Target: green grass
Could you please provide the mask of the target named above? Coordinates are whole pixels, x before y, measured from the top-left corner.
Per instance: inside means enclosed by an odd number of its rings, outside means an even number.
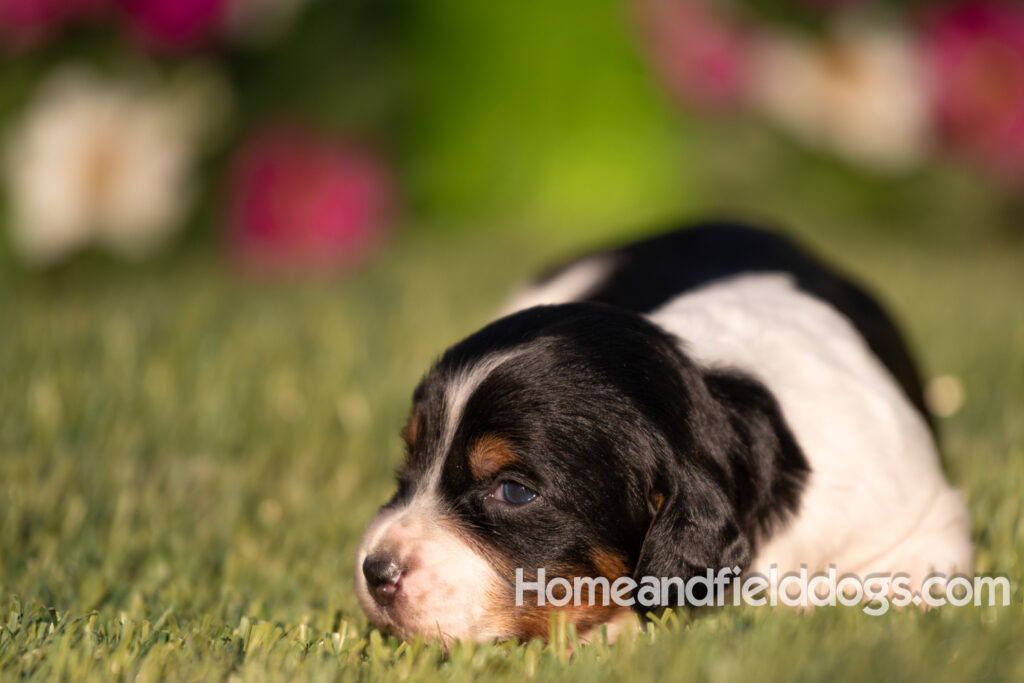
[[[437,352],[486,321],[508,286],[561,248],[509,237],[471,237],[447,242],[407,239],[355,280],[274,286],[234,278],[198,250],[145,270],[86,261],[42,276],[6,272],[0,287],[0,679],[138,679],[522,679],[673,678],[789,680],[793,678],[975,679],[1024,677],[1022,588],[1024,545],[1024,273],[1020,245],[982,231],[930,237],[865,230],[807,233],[813,208],[794,202],[788,212],[819,249],[875,284],[905,324],[929,374],[955,373],[966,386],[967,404],[941,425],[950,475],[966,490],[973,516],[979,573],[1008,575],[1013,587],[1012,606],[899,611],[875,618],[846,607],[801,614],[784,608],[730,608],[696,614],[678,611],[642,635],[576,649],[573,655],[540,644],[458,645],[447,659],[429,643],[401,644],[370,629],[353,596],[353,554],[362,529],[386,496],[400,451],[398,433],[413,384]]]

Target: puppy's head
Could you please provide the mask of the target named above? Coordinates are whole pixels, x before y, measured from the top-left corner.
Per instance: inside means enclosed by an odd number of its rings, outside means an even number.
[[[545,637],[552,606],[538,607],[535,597],[515,606],[515,569],[522,568],[528,581],[543,567],[548,581],[555,577],[686,576],[703,568],[746,563],[749,547],[731,505],[734,489],[723,445],[715,443],[725,427],[699,371],[681,354],[672,339],[638,315],[598,305],[568,304],[533,308],[499,320],[451,348],[428,373],[414,393],[412,409],[404,433],[407,451],[395,494],[367,529],[357,555],[356,580],[360,602],[374,624],[397,635],[468,639]],[[609,620],[620,607],[565,606],[580,631]]]

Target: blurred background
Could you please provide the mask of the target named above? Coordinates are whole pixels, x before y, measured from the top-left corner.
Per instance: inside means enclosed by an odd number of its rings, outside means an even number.
[[[189,250],[216,252],[234,264],[269,275],[347,272],[380,255],[395,238],[501,232],[572,244],[654,227],[683,215],[719,210],[824,230],[842,223],[858,228],[922,235],[945,231],[1020,234],[1024,153],[1024,9],[1012,1],[920,2],[889,0],[647,0],[508,4],[410,0],[0,0],[0,130],[3,134],[2,215],[6,269],[55,268],[89,252],[136,263]]]
[[[351,558],[363,526],[387,495],[401,451],[397,434],[417,378],[443,348],[487,322],[513,284],[558,259],[708,214],[747,217],[781,227],[874,287],[897,315],[921,358],[953,478],[968,490],[979,548],[978,572],[1023,575],[1024,371],[1024,6],[1015,1],[765,0],[0,0],[0,593],[66,614],[145,621],[172,614],[219,653],[218,627],[251,617],[332,629],[366,627],[351,592]]]

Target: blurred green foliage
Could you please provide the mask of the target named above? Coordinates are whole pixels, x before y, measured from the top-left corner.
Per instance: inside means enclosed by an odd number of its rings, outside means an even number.
[[[679,211],[689,202],[685,132],[642,57],[628,2],[572,0],[566,2],[476,3],[459,0],[439,0],[416,5],[410,19],[413,108],[422,117],[410,126],[409,164],[413,202],[431,215],[474,214],[495,217],[500,222],[533,223],[545,230],[598,230],[661,218]]]

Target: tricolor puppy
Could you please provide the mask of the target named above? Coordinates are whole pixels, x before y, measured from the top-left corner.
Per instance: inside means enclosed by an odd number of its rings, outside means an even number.
[[[527,578],[543,567],[547,577],[691,577],[722,566],[765,572],[772,563],[782,572],[835,566],[840,573],[908,573],[917,585],[932,571],[970,571],[972,554],[966,505],[943,475],[917,372],[894,324],[866,292],[778,235],[734,224],[703,224],[573,262],[521,293],[505,316],[447,350],[417,386],[404,434],[407,450],[395,493],[366,531],[357,555],[356,580],[360,602],[373,624],[403,637],[480,639],[545,637],[552,605],[514,605],[515,568],[524,568]],[[623,607],[567,606],[581,633],[616,617]]]

